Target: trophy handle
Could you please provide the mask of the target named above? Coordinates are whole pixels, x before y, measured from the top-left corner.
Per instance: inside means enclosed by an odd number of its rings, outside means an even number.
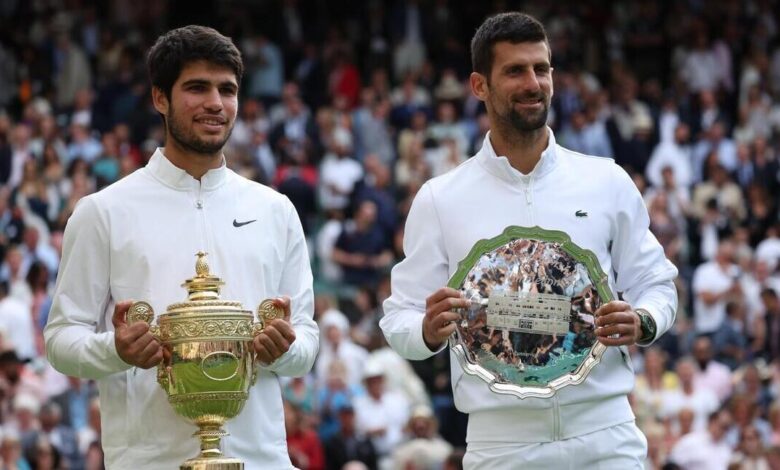
[[[159,342],[160,338],[160,330],[158,325],[153,325],[154,313],[152,306],[148,302],[142,301],[134,301],[131,305],[126,314],[126,319],[128,326],[138,322],[143,322],[149,325],[149,331]],[[169,384],[168,372],[164,361],[158,365],[157,380],[160,386],[166,391]]]
[[[261,333],[266,325],[277,318],[284,318],[285,313],[283,308],[277,306],[272,299],[264,299],[259,305],[257,309],[257,321],[252,326],[252,336],[255,337]],[[257,377],[257,366],[253,364],[253,367],[251,381],[251,385],[255,384]]]
[[[131,325],[140,321],[141,321],[150,325],[154,317],[154,312],[152,307],[148,302],[142,301],[135,301],[130,306],[126,314],[126,321],[128,325]]]
[[[126,315],[126,321],[129,326],[140,321],[150,325],[150,332],[156,339],[160,340],[160,333],[158,325],[151,325],[154,318],[154,313],[153,309],[149,303],[144,301],[135,301],[130,306]]]
[[[284,318],[285,313],[283,308],[276,305],[273,299],[265,299],[259,304],[257,311],[257,317],[259,322],[263,325],[267,324],[278,318]]]

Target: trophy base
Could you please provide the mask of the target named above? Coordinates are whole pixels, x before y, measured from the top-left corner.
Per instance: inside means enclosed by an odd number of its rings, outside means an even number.
[[[195,458],[185,462],[180,466],[180,470],[244,470],[244,464],[240,460],[232,458]]]

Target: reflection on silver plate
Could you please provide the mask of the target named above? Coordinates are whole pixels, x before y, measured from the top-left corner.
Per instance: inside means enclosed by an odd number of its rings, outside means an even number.
[[[459,290],[471,301],[471,308],[463,309],[450,345],[465,372],[480,377],[488,383],[492,391],[521,397],[551,397],[562,387],[583,382],[590,371],[601,359],[605,346],[596,341],[594,313],[601,305],[613,299],[607,280],[594,254],[575,245],[564,232],[513,226],[495,238],[477,242],[449,281],[449,286]]]

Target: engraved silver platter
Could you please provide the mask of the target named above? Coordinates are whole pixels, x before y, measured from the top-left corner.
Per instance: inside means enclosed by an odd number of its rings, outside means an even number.
[[[606,347],[596,340],[594,314],[602,304],[614,300],[607,279],[594,253],[575,245],[566,233],[534,227],[511,226],[495,238],[477,242],[450,279],[448,286],[461,291],[471,302],[470,308],[460,310],[462,315],[450,340],[450,346],[465,372],[483,379],[494,393],[515,395],[520,398],[533,397],[550,398],[562,387],[582,382],[599,361]]]

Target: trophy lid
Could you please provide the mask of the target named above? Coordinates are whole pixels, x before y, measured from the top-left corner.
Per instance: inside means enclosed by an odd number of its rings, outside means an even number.
[[[196,254],[197,258],[195,266],[196,276],[185,281],[182,285],[188,292],[188,297],[190,301],[201,300],[215,300],[220,298],[220,289],[225,283],[217,276],[212,275],[206,258],[207,253],[201,251]]]
[[[198,311],[206,308],[210,311],[217,307],[220,311],[229,311],[244,312],[241,302],[222,300],[220,296],[221,287],[226,284],[221,278],[212,274],[206,257],[207,253],[201,251],[196,253],[197,259],[195,265],[195,276],[186,280],[181,286],[187,290],[188,294],[187,301],[168,305],[168,313],[183,313],[178,311],[186,310],[187,312]]]

